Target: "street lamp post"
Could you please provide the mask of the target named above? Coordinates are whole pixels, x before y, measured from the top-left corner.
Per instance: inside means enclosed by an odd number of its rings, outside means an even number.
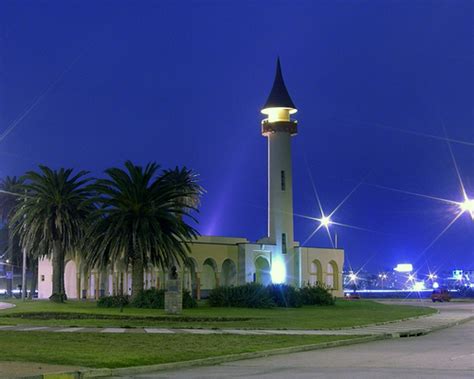
[[[22,300],[25,300],[27,291],[26,290],[26,250],[27,249],[23,248],[23,252],[22,271],[22,292],[21,296]]]
[[[27,257],[26,248],[23,248],[22,251],[23,255],[22,260],[22,290],[21,297],[23,301],[26,299],[27,290],[26,289],[26,261]],[[25,189],[25,195],[24,200],[26,204],[26,195],[27,193]],[[23,228],[26,229],[26,225],[23,225]]]
[[[383,291],[384,287],[384,280],[387,279],[387,275],[384,273],[382,273],[378,275],[381,280],[382,285],[381,286]]]

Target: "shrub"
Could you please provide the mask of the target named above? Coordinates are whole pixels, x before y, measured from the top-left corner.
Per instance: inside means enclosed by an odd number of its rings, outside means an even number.
[[[149,289],[141,290],[133,300],[130,305],[134,307],[141,308],[164,309],[164,295],[165,291],[154,288]]]
[[[193,298],[189,290],[183,290],[183,308],[185,309],[190,308],[194,308],[198,306],[198,305],[197,301]]]
[[[209,295],[209,305],[216,307],[235,307],[258,308],[270,308],[275,305],[270,296],[268,289],[260,284],[256,283],[248,283],[244,285],[228,287],[219,287],[212,290]]]
[[[302,306],[302,302],[300,292],[298,289],[292,286],[284,284],[272,284],[267,286],[268,291],[271,298],[274,304],[278,307],[289,307],[294,308]]]
[[[290,308],[300,307],[303,305],[335,305],[335,299],[326,286],[320,285],[312,286],[308,284],[300,289],[286,284],[271,284],[266,287],[257,283],[248,283],[244,285],[228,287],[219,287],[214,289],[210,292],[208,301],[210,306],[217,307],[235,307],[258,308],[285,307]]]
[[[98,300],[97,305],[98,307],[109,308],[122,308],[127,305],[129,304],[129,296],[125,295],[116,295],[112,296],[109,296],[103,297]]]
[[[327,287],[323,285],[318,284],[313,286],[308,284],[299,290],[300,296],[301,301],[303,305],[335,305],[335,299],[332,295]]]
[[[164,309],[165,299],[165,290],[159,290],[155,288],[149,288],[151,289],[142,290],[131,303],[130,305],[134,307],[141,308],[160,309]],[[191,293],[187,290],[183,290],[182,294],[182,298],[183,308],[192,308],[197,307],[197,303],[195,299],[192,298]]]

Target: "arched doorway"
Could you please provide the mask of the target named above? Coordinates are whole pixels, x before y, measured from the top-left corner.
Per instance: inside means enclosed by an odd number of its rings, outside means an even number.
[[[216,278],[217,270],[217,265],[214,259],[209,258],[204,261],[202,268],[201,283],[201,289],[208,292],[213,289],[217,287],[217,276]],[[204,292],[203,291],[203,295],[205,296]]]
[[[309,284],[313,286],[315,285],[322,284],[322,269],[321,264],[319,260],[316,259],[311,262],[310,271]]]
[[[183,287],[191,292],[192,296],[197,299],[197,285],[198,287],[197,278],[197,265],[196,261],[192,258],[188,258],[185,265],[184,272]]]
[[[271,284],[271,274],[270,265],[267,259],[261,256],[255,260],[255,282],[259,283],[266,286],[267,285]]]
[[[326,283],[327,287],[331,289],[337,290],[338,288],[338,268],[336,262],[332,261],[331,261],[327,264]]]
[[[66,263],[64,276],[65,280],[64,287],[65,285],[65,290],[67,298],[72,299],[77,299],[77,272],[76,263],[72,260],[71,260]]]
[[[237,271],[235,263],[230,259],[226,259],[223,263],[222,266],[221,277],[222,285],[225,286],[231,286],[236,285],[237,281]]]

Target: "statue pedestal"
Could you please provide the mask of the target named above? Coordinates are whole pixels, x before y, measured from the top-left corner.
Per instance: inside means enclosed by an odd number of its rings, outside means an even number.
[[[170,314],[180,314],[182,311],[182,294],[181,281],[178,279],[169,279],[166,281],[165,300],[165,313]]]

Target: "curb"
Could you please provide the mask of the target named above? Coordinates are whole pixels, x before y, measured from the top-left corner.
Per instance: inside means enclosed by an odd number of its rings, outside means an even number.
[[[432,332],[445,329],[466,323],[474,320],[474,315],[457,321],[453,321],[445,324],[424,329],[415,329],[400,333],[391,333],[392,338],[398,338],[415,337],[419,336],[426,335]]]

